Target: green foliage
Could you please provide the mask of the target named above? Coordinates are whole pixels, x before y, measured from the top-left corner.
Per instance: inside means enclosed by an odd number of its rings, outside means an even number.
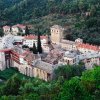
[[[0,79],[4,80],[8,80],[10,78],[15,74],[19,74],[17,75],[21,78],[19,79],[29,78],[24,75],[20,74],[16,68],[9,68],[3,71],[0,71]]]
[[[21,81],[20,77],[15,75],[9,79],[8,80],[4,85],[0,87],[0,100],[27,100],[25,99],[30,100],[100,100],[100,66],[98,66],[93,69],[84,71],[82,75],[80,76],[82,77],[78,76],[73,77],[68,80],[63,79],[65,78],[60,77],[58,78],[60,79],[49,82],[45,82],[36,78],[32,79],[22,79]],[[67,72],[69,71],[70,72],[69,68],[68,71],[66,70]],[[77,72],[75,72],[76,74],[77,76]]]
[[[72,77],[77,76],[81,76],[83,71],[85,70],[85,69],[84,65],[76,65],[72,66],[68,65],[63,65],[65,66],[62,66],[55,70],[55,75],[57,80],[59,77],[60,76],[67,80],[71,78]]]
[[[79,77],[75,77],[70,80],[65,82],[63,86],[63,89],[60,95],[60,100],[81,100],[79,99],[84,100],[90,100],[88,99],[93,100],[91,95],[90,97],[84,89],[82,85],[81,86],[80,78]]]
[[[87,91],[91,94],[96,96],[94,97],[98,100],[100,99],[98,99],[100,96],[100,67],[98,66],[92,70],[88,70],[84,72],[83,73],[81,78],[81,82],[84,87],[86,90]]]
[[[19,79],[17,74],[15,74],[12,78],[7,80],[7,81],[3,87],[2,90],[2,94],[5,95],[18,95],[19,88],[21,83],[21,80]]]
[[[6,71],[0,71],[0,78],[4,80],[7,80],[8,79],[16,73],[17,73],[17,69],[9,68],[9,69],[4,70]]]
[[[0,29],[0,35],[1,37],[4,36],[4,33],[2,29]]]
[[[34,90],[32,88],[33,84],[30,82],[26,83],[25,82],[24,86],[22,86],[20,87],[21,93],[30,93]]]
[[[23,45],[22,48],[24,49],[25,48],[29,48],[27,45]]]

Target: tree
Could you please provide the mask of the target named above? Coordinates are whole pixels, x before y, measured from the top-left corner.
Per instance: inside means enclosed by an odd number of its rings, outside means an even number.
[[[4,34],[3,30],[1,28],[0,30],[0,36],[2,37]]]
[[[55,78],[58,79],[60,75],[61,76],[65,79],[68,80],[72,77],[77,76],[81,76],[83,71],[85,70],[85,68],[83,64],[79,65],[72,65],[74,66],[69,65],[65,65],[61,66],[57,69],[55,69],[54,73],[55,71]]]
[[[25,35],[29,35],[30,34],[29,31],[28,27],[26,25],[25,31]]]
[[[33,45],[33,53],[36,54],[37,54],[37,49],[35,43]]]
[[[21,80],[19,79],[17,74],[14,75],[14,76],[7,81],[2,89],[2,93],[5,95],[18,95],[19,87],[20,89]]]
[[[67,81],[65,81],[62,89],[62,92],[61,92],[59,97],[61,98],[58,100],[93,100],[91,96],[88,94],[87,95],[87,90],[86,92],[84,88],[81,84],[81,82],[79,77],[73,77],[71,80]]]
[[[29,46],[25,45],[23,45],[22,48],[24,49],[25,48],[29,48]]]
[[[20,88],[20,93],[23,94],[29,93],[33,92],[33,84],[30,82],[26,82],[23,87],[22,85]]]
[[[48,44],[51,44],[51,40],[49,34],[48,37]]]
[[[99,91],[100,87],[100,65],[99,67],[95,67],[95,68],[91,70],[87,70],[84,72],[83,73],[81,78],[81,82],[84,87],[86,90],[87,91],[92,94],[96,92],[97,91]]]
[[[37,51],[40,53],[42,53],[42,49],[41,44],[40,35],[39,28],[38,30],[38,36],[37,47]]]

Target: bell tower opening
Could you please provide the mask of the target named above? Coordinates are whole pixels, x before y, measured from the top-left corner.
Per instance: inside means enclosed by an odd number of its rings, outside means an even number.
[[[55,44],[59,44],[63,36],[64,28],[62,28],[62,27],[58,25],[55,25],[51,27],[51,42]]]

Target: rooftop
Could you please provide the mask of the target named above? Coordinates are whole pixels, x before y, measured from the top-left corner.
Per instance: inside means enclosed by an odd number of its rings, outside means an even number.
[[[3,25],[3,29],[10,29],[10,26],[6,26],[8,25],[4,26]]]
[[[88,59],[93,58],[100,57],[100,53],[86,53],[84,54],[83,54],[80,56],[79,57],[80,60]]]
[[[14,47],[12,51],[18,53],[16,54],[24,56],[29,53],[29,51],[27,50],[22,49],[22,47],[18,45],[14,46]]]
[[[31,52],[28,53],[23,55],[25,55],[25,58],[24,59],[30,63],[33,63],[31,62],[37,59],[41,57],[38,56],[38,54],[34,54]]]
[[[54,64],[54,65],[58,63],[58,60],[62,58],[63,54],[63,51],[61,51],[58,49],[54,49],[50,51],[45,59],[42,60],[48,63],[53,64]]]
[[[62,38],[61,43],[69,44],[73,44],[72,45],[76,43],[73,41],[63,39]]]
[[[66,51],[64,55],[64,57],[73,58],[77,56],[78,55],[80,55],[80,52],[78,51]]]
[[[11,27],[15,28],[18,27],[18,28],[25,29],[26,26],[22,24],[18,24]]]
[[[53,69],[53,65],[43,61],[38,60],[34,65],[33,63],[33,67],[36,67],[45,71],[46,71],[46,72],[51,74],[52,73],[54,68]]]
[[[25,36],[24,35],[24,39],[36,39],[39,38],[35,35],[31,35],[33,34]],[[48,37],[49,36],[43,35],[39,37],[42,39],[47,39]]]
[[[99,51],[100,50],[98,46],[88,44],[87,42],[86,44],[84,43],[82,44],[78,44],[78,48],[84,48],[96,51]]]
[[[55,25],[50,28],[52,28],[61,29],[65,29],[61,26],[59,25]]]

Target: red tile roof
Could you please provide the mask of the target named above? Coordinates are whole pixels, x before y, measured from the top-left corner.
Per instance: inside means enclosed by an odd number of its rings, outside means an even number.
[[[13,49],[3,49],[1,50],[0,51],[1,52],[9,52]]]
[[[37,36],[35,35],[31,35],[33,34],[25,36],[23,37],[26,39],[37,39]],[[47,39],[48,37],[44,35],[40,36],[41,39]]]
[[[87,44],[82,43],[84,44],[78,44],[78,48],[83,48],[91,50],[98,51],[100,50],[98,46],[91,45],[86,43]]]
[[[5,25],[7,26],[3,26],[3,29],[9,29],[11,27],[9,26]]]
[[[21,24],[17,24],[16,26],[22,29],[25,29],[26,26]]]
[[[21,24],[19,24],[12,26],[14,28],[19,27],[17,28],[24,29],[25,29],[26,26]]]

